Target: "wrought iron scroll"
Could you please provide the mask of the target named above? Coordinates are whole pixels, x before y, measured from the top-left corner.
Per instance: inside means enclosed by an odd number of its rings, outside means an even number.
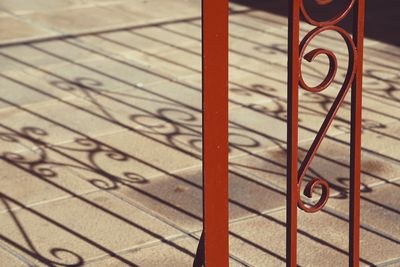
[[[297,266],[297,207],[308,213],[316,212],[322,209],[328,201],[329,195],[329,184],[323,177],[312,178],[306,185],[303,192],[306,197],[311,198],[314,190],[318,185],[323,190],[318,201],[313,205],[310,201],[304,202],[301,191],[303,181],[309,167],[318,149],[350,88],[352,88],[352,114],[351,123],[352,127],[351,144],[351,158],[350,175],[351,179],[350,200],[350,266],[359,266],[359,205],[361,129],[362,52],[363,44],[364,0],[349,0],[344,10],[328,20],[320,21],[313,19],[304,5],[304,0],[289,0],[290,11],[289,16],[288,81],[288,173],[287,188],[288,186],[287,204],[287,266]],[[348,48],[348,63],[346,76],[342,85],[316,136],[299,168],[297,163],[298,159],[298,95],[299,87],[313,93],[321,92],[329,87],[335,78],[338,67],[338,62],[334,52],[320,47],[306,52],[313,39],[324,32],[337,32],[341,37]],[[302,67],[303,58],[311,63],[319,55],[325,55],[329,61],[329,69],[326,76],[319,85],[311,87],[303,80]],[[337,24],[348,16],[351,11],[353,11],[354,26],[352,35]],[[302,15],[305,21],[315,27],[299,42],[300,15]],[[313,0],[319,5],[326,5],[335,1],[333,0]]]

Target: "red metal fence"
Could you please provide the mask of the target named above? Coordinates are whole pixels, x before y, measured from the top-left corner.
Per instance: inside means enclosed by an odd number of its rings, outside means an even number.
[[[305,185],[303,193],[307,197],[302,197],[301,191],[303,179],[343,100],[351,87],[350,197],[349,210],[350,217],[349,232],[349,266],[359,266],[360,192],[361,128],[362,90],[362,73],[365,0],[349,0],[346,8],[334,17],[323,21],[316,20],[308,13],[303,0],[289,0],[288,70],[287,173],[287,219],[286,258],[287,266],[297,266],[297,208],[309,213],[321,210],[329,199],[329,184],[321,177],[314,178]],[[203,0],[203,106],[203,218],[204,226],[196,257],[193,266],[222,267],[229,265],[228,234],[228,0]],[[338,66],[335,54],[331,51],[321,48],[314,49],[306,53],[307,48],[314,38],[320,34],[329,31],[337,32],[346,44],[348,49],[348,64],[346,77],[342,86],[318,133],[299,168],[298,165],[298,103],[299,87],[313,93],[322,91],[330,86],[334,79]],[[301,68],[302,59],[312,62],[318,55],[326,55],[329,60],[329,70],[327,75],[319,85],[311,87],[304,81]],[[301,14],[305,21],[315,27],[300,41],[299,32]],[[353,12],[353,35],[337,24]],[[322,187],[322,194],[316,204],[312,204],[307,198],[311,198],[313,191],[317,186]],[[327,5],[335,0],[313,0],[319,5]]]

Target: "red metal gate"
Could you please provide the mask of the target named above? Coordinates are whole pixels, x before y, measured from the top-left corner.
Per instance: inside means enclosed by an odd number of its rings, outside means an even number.
[[[362,73],[365,0],[349,0],[346,8],[334,17],[324,21],[317,21],[310,16],[302,0],[289,0],[288,73],[287,168],[287,219],[286,258],[287,266],[297,266],[297,207],[308,213],[320,211],[329,199],[329,185],[322,177],[314,178],[306,184],[303,194],[310,199],[316,186],[323,188],[319,201],[315,204],[310,204],[302,195],[301,191],[303,179],[315,155],[347,93],[351,89],[350,196],[349,212],[350,216],[349,241],[349,266],[359,266],[360,192],[361,128],[362,92]],[[203,50],[203,201],[203,231],[193,266],[222,267],[229,265],[228,234],[228,0],[203,0],[202,8]],[[299,87],[310,92],[319,92],[329,87],[333,81],[338,67],[336,57],[332,51],[320,48],[314,49],[306,53],[306,49],[315,37],[326,31],[338,32],[347,46],[349,59],[346,77],[342,86],[318,133],[299,168],[298,165],[298,97]],[[329,58],[329,70],[327,75],[318,86],[311,87],[304,81],[301,70],[301,60],[312,61],[321,54]],[[300,18],[301,14],[307,23],[316,27],[299,42]],[[348,32],[337,24],[353,12],[353,35]],[[335,0],[313,0],[319,5],[327,5]]]

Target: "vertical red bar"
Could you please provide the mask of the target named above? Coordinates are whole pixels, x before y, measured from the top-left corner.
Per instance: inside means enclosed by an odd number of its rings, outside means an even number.
[[[293,267],[297,266],[297,199],[298,191],[297,187],[298,165],[298,96],[299,74],[299,16],[300,12],[299,5],[299,0],[289,0],[288,33],[288,96],[287,107],[288,111],[287,118],[288,123],[287,132],[287,211],[286,218],[287,222],[286,229],[286,262],[288,267]]]
[[[205,265],[208,267],[225,267],[229,266],[228,213],[228,0],[202,0],[202,26],[203,34],[202,38],[203,60],[203,186],[203,202],[205,254]]]
[[[362,119],[362,88],[363,66],[363,51],[364,29],[365,0],[358,0],[354,10],[354,17],[353,38],[357,49],[356,68],[356,75],[352,86],[351,103],[351,152],[350,185],[350,202],[349,247],[350,252],[349,263],[350,267],[359,267],[360,249],[360,181],[361,159],[361,141]]]

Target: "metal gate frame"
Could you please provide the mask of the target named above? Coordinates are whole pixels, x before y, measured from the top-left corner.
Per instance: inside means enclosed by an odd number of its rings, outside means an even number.
[[[303,179],[340,106],[351,87],[351,131],[350,150],[349,257],[349,266],[355,267],[359,265],[360,241],[360,182],[362,103],[362,78],[365,0],[349,0],[345,10],[326,21],[317,21],[310,16],[302,0],[289,0],[288,29],[288,80],[287,161],[287,189],[286,266],[291,267],[297,266],[297,208],[309,213],[317,212],[324,207],[329,197],[329,183],[321,177],[313,179],[306,184],[303,192],[306,197],[311,198],[314,188],[319,185],[322,189],[322,194],[316,204],[312,204],[302,197],[301,191]],[[193,266],[222,267],[229,267],[228,186],[228,12],[228,0],[202,0],[202,47],[203,69],[203,229]],[[321,48],[314,49],[306,53],[307,47],[316,36],[325,31],[333,31],[340,34],[347,46],[349,59],[346,77],[343,84],[301,165],[298,168],[298,103],[299,87],[313,93],[320,92],[329,87],[334,80],[338,65],[334,52]],[[309,87],[303,79],[300,62],[304,59],[310,62],[320,55],[326,55],[329,60],[329,72],[319,86]],[[301,14],[305,21],[316,27],[299,42],[300,21]],[[337,24],[353,12],[353,35]],[[335,0],[313,0],[319,5],[329,4]]]

